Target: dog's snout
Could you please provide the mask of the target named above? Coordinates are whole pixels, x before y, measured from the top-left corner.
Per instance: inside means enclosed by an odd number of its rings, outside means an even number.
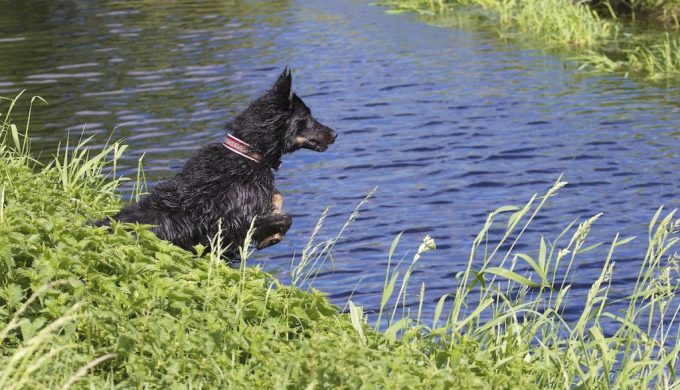
[[[331,130],[330,129],[331,142],[334,142],[335,141],[337,137],[337,133],[335,131]]]

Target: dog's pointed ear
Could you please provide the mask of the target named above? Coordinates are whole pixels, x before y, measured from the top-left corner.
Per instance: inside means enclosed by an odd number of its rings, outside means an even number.
[[[292,98],[291,90],[292,86],[292,75],[290,70],[286,67],[272,88],[272,92],[273,92],[282,104],[288,105]]]

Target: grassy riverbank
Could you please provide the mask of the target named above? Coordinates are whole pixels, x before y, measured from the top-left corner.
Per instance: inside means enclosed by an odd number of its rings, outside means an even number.
[[[226,265],[215,251],[198,257],[162,241],[140,226],[113,225],[112,231],[87,224],[119,207],[120,201],[115,194],[116,180],[104,180],[103,167],[112,165],[123,148],[118,143],[97,154],[88,154],[83,145],[67,154],[63,152],[50,164],[42,167],[28,155],[29,141],[20,129],[5,122],[0,132],[0,389],[75,387],[107,388],[113,385],[129,388],[148,386],[152,388],[326,388],[393,387],[464,388],[482,385],[502,388],[514,383],[525,383],[522,366],[507,371],[494,369],[490,355],[477,353],[477,347],[470,343],[435,352],[433,343],[415,334],[407,343],[370,331],[361,318],[342,314],[319,293],[281,285],[270,275],[243,262],[238,269]]]
[[[497,26],[501,37],[533,42],[537,45],[549,48],[558,48],[570,52],[583,68],[640,75],[652,79],[677,79],[680,75],[680,0],[635,0],[631,1],[613,0],[580,1],[564,0],[387,0],[381,3],[393,8],[441,15],[437,21],[459,23],[461,18],[481,18]]]
[[[569,291],[571,266],[600,245],[587,243],[588,233],[598,216],[571,224],[556,238],[533,243],[534,251],[518,252],[513,246],[547,201],[566,183],[559,181],[543,196],[534,196],[524,207],[502,207],[491,213],[471,247],[469,263],[452,282],[452,293],[439,299],[434,318],[421,318],[420,309],[406,309],[400,304],[418,293],[408,289],[409,275],[435,243],[426,238],[408,264],[395,264],[398,236],[386,256],[389,260],[379,317],[389,324],[384,332],[367,325],[362,309],[349,303],[349,314],[342,314],[319,292],[281,285],[275,278],[244,261],[236,269],[223,263],[218,250],[195,256],[158,239],[143,226],[113,224],[112,231],[87,224],[118,208],[121,202],[116,193],[115,161],[126,148],[117,143],[98,153],[88,153],[85,143],[63,151],[46,167],[30,158],[28,133],[10,123],[7,103],[0,111],[6,115],[0,129],[0,388],[293,388],[561,388],[579,386],[586,388],[678,387],[679,350],[675,320],[678,285],[678,257],[673,255],[680,222],[660,209],[650,225],[649,247],[636,284],[629,292],[627,312],[610,312],[610,281],[618,276],[614,252],[631,239],[615,238],[602,261],[602,272],[584,302],[578,321],[566,322],[563,317]],[[333,241],[311,244],[304,252],[296,281],[313,274],[309,268],[332,248]],[[614,333],[603,331],[603,322],[613,323]]]

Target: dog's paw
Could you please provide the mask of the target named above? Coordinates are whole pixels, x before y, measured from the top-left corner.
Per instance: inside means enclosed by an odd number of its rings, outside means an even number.
[[[292,224],[292,217],[288,214],[282,213],[280,214],[270,214],[262,217],[256,220],[256,228],[253,236],[257,249],[262,249],[273,245],[281,241]]]
[[[277,233],[272,236],[268,237],[257,243],[256,248],[259,250],[272,246],[278,243],[283,240],[283,236],[281,233]]]

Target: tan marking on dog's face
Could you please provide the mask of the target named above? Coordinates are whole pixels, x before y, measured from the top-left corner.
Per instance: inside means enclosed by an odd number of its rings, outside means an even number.
[[[282,208],[283,202],[283,198],[281,194],[279,193],[275,193],[272,200],[274,211],[273,209],[273,213],[282,213],[283,209]]]
[[[305,137],[301,136],[297,136],[295,139],[295,145],[300,147],[304,145],[307,140]]]

